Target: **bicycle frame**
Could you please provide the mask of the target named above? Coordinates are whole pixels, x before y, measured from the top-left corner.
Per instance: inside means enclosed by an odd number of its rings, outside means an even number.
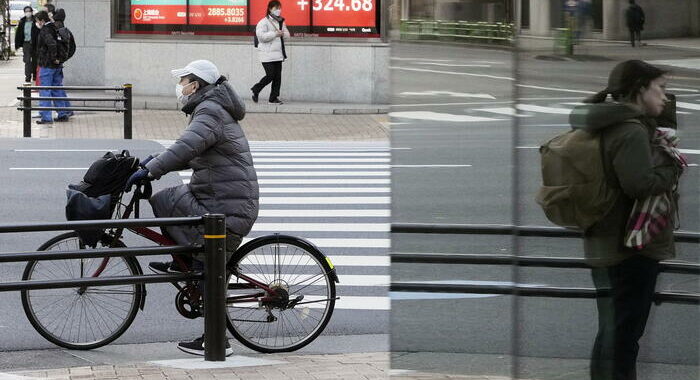
[[[261,302],[272,301],[277,294],[274,290],[267,285],[245,275],[240,273],[231,273],[237,278],[247,282],[243,284],[229,284],[229,289],[260,289],[264,291],[253,295],[227,297],[227,303]],[[162,246],[173,246],[177,245],[173,240],[147,227],[139,227],[135,228],[128,228],[128,230],[138,235],[156,243]],[[121,219],[128,219],[133,212],[135,218],[138,219],[140,212],[140,199],[148,199],[144,195],[142,188],[144,184],[138,184],[132,197],[128,204],[126,204]],[[106,257],[90,277],[98,277],[106,268],[110,258]],[[183,268],[191,269],[178,255],[171,255],[176,262]],[[115,240],[122,235],[124,228],[116,229]],[[122,205],[121,200],[123,193],[119,197],[117,208]],[[182,290],[180,286],[174,284],[178,289]],[[266,293],[269,297],[264,297]]]

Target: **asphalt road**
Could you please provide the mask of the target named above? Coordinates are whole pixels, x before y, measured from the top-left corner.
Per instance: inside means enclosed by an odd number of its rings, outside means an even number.
[[[439,45],[395,44],[392,51],[393,106],[392,111],[392,222],[501,224],[550,225],[533,199],[540,182],[538,146],[568,128],[568,112],[584,97],[605,87],[608,73],[617,61],[612,59],[581,62],[537,60],[534,54],[521,53],[514,71],[514,56],[508,51]],[[513,353],[511,341],[513,304],[510,297],[411,293],[393,293],[391,334],[393,351],[424,351],[478,353]],[[592,300],[521,298],[518,302],[519,355],[570,358],[588,358],[597,323],[595,306]],[[392,281],[456,282],[486,284],[509,283],[515,279],[522,284],[575,287],[593,287],[587,270],[522,268],[516,272],[507,267],[468,265],[430,265],[396,264],[392,266]],[[641,360],[698,365],[700,328],[697,322],[700,309],[696,306],[664,304],[653,308],[640,354]],[[513,253],[515,247],[510,237],[392,234],[392,251],[496,254]],[[700,70],[673,68],[673,77],[668,87],[683,103],[678,116],[681,144],[692,164],[700,164]],[[518,254],[560,257],[582,257],[582,243],[576,239],[521,238],[517,242]],[[700,231],[698,184],[700,180],[697,165],[686,170],[681,183],[681,226],[683,230]],[[698,292],[700,283],[694,276],[662,274],[657,290],[677,290]],[[698,263],[698,245],[679,244],[678,259]],[[647,50],[645,59],[686,59],[700,54],[669,50],[657,58]],[[517,202],[513,202],[513,170],[517,172]],[[422,169],[404,167],[407,165],[424,165]],[[517,221],[515,216],[513,204],[517,204]]]
[[[388,148],[385,143],[309,144],[260,143],[252,142],[252,146],[261,185],[261,213],[249,238],[279,232],[304,237],[315,243],[335,262],[341,282],[337,289],[340,298],[330,323],[324,332],[325,336],[348,335],[387,334],[389,327],[388,268],[389,226],[389,189]],[[134,155],[141,157],[163,150],[168,141],[0,139],[0,204],[2,208],[0,223],[64,221],[65,187],[81,179],[87,166],[105,151],[127,149]],[[202,320],[186,320],[178,314],[174,306],[176,291],[170,284],[149,285],[145,309],[137,315],[135,323],[115,344],[164,342],[190,339],[202,333]],[[21,306],[19,293],[0,293],[0,351],[51,348],[55,347],[37,334],[27,321]],[[33,251],[57,232],[0,235],[0,252]],[[187,182],[191,174],[185,171],[169,174],[154,183],[154,191]],[[24,263],[0,264],[0,282],[20,280]],[[130,246],[146,246],[149,242],[128,233],[124,242]],[[143,217],[152,216],[149,205],[142,203]],[[364,174],[357,174],[356,166],[371,166]],[[146,271],[148,261],[159,259],[143,258],[139,261]],[[282,164],[293,166],[286,170]],[[323,169],[329,165],[336,170]]]

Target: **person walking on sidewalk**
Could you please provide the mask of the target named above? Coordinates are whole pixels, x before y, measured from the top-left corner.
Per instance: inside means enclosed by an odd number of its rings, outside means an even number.
[[[226,255],[228,260],[251,229],[258,216],[259,200],[259,186],[248,142],[239,122],[245,115],[245,105],[225,77],[220,75],[217,67],[210,61],[198,60],[190,63],[184,68],[171,71],[180,80],[176,88],[177,99],[183,106],[182,111],[189,116],[189,124],[176,141],[161,154],[150,157],[143,161],[144,168],[134,173],[126,184],[127,190],[135,183],[146,178],[158,179],[170,172],[191,168],[193,172],[190,183],[165,189],[153,195],[149,201],[156,217],[177,217],[218,213],[226,215]],[[173,226],[164,228],[164,232],[179,245],[203,244],[203,226]],[[178,348],[185,352],[197,355],[204,355],[204,335],[192,341],[179,343]],[[148,267],[157,272],[182,272],[186,268],[182,268],[175,262],[151,262]],[[204,269],[202,254],[197,254],[192,262],[192,268],[198,272]],[[225,353],[230,356],[233,352],[227,340]],[[200,281],[200,293],[204,294],[206,290]]]
[[[667,99],[664,92],[667,79],[664,71],[643,61],[631,60],[618,64],[610,74],[607,88],[585,100],[588,105],[578,107],[571,113],[571,125],[600,136],[604,172],[609,186],[619,192],[615,203],[603,218],[584,232],[584,251],[587,262],[592,266],[592,278],[597,290],[604,293],[597,298],[598,320],[598,331],[592,351],[590,372],[591,380],[635,380],[639,340],[643,336],[653,298],[661,261],[675,257],[675,250],[673,233],[677,208],[677,185],[683,169],[683,159],[674,156],[665,136],[657,127],[656,118],[662,115]],[[630,245],[631,233],[643,238]],[[639,222],[643,217],[651,217],[649,224]],[[605,102],[608,95],[612,96],[613,102]],[[641,210],[648,200],[651,207]],[[648,229],[640,230],[646,224]]]
[[[50,20],[48,13],[44,11],[41,11],[36,14],[37,26],[41,29],[37,41],[37,62],[39,69],[39,75],[41,86],[63,86],[63,63],[60,59],[58,40],[58,31],[54,22]],[[65,100],[43,100],[39,102],[41,107],[70,107],[70,103]],[[40,97],[67,97],[65,90],[40,90]],[[53,120],[52,111],[40,111],[41,119],[36,122],[38,124],[52,124]],[[61,122],[67,122],[73,113],[69,111],[59,110],[56,121]]]
[[[33,9],[30,5],[23,8],[25,16],[20,19],[15,34],[15,50],[22,48],[23,52],[23,61],[25,65],[25,82],[31,82],[35,75],[36,65],[36,54],[34,48],[36,45],[40,29],[36,26],[33,14]]]
[[[642,46],[641,37],[641,32],[644,28],[645,19],[645,15],[643,9],[633,0],[629,0],[629,6],[626,12],[626,23],[630,33],[630,38],[632,47],[635,47],[635,41],[637,41],[640,47]]]
[[[259,42],[257,48],[259,52],[259,56],[266,74],[260,81],[251,88],[253,101],[257,103],[259,94],[268,84],[272,83],[269,99],[269,103],[278,104],[284,103],[279,98],[281,85],[282,63],[287,57],[285,46],[285,39],[290,38],[290,34],[285,23],[285,19],[281,17],[281,3],[277,0],[271,0],[268,4],[266,16],[257,23],[256,30],[256,36]]]

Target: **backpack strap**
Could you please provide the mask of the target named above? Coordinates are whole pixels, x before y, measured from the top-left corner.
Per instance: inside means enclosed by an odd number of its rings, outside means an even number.
[[[604,174],[609,187],[616,189],[620,189],[620,187],[616,180],[613,180],[616,178],[611,171],[613,167],[608,167],[608,156],[605,149],[605,134],[606,130],[599,131],[600,145],[600,150],[603,163]],[[637,124],[646,129],[646,126],[643,122],[636,118],[631,118],[623,121],[619,124],[632,123]]]

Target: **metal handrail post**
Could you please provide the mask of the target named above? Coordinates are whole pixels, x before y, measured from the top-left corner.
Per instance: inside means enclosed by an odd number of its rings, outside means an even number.
[[[132,84],[123,84],[124,92],[124,139],[132,139]]]
[[[208,214],[203,217],[204,223],[205,257],[204,317],[205,321],[204,338],[205,361],[225,361],[226,341],[226,291],[227,287],[226,278],[226,256],[225,252],[226,232],[225,217],[221,214]]]
[[[23,114],[23,138],[31,137],[31,83],[27,82],[23,86],[23,107],[24,105]]]

